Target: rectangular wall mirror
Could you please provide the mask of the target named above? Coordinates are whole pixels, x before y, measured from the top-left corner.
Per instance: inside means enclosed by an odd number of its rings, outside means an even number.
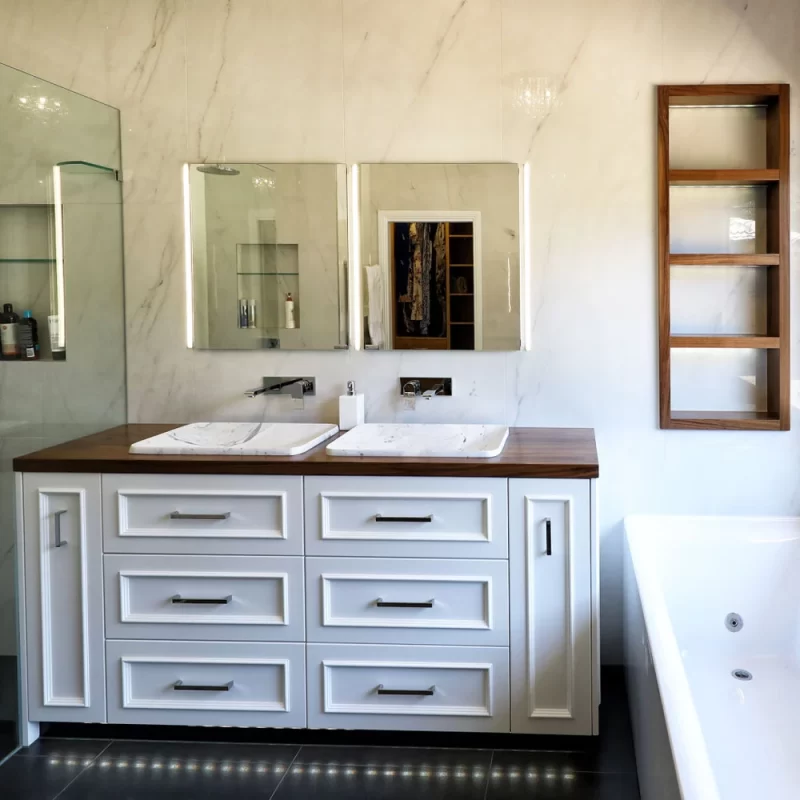
[[[360,239],[362,272],[364,344],[366,350],[463,350],[508,351],[520,349],[520,253],[521,166],[507,163],[440,164],[380,164],[359,164]]]
[[[347,228],[347,187],[344,164],[238,164],[190,164],[185,167],[186,210],[191,234],[189,292],[193,313],[188,328],[189,345],[201,349],[248,349],[329,350],[346,348],[348,331]]]

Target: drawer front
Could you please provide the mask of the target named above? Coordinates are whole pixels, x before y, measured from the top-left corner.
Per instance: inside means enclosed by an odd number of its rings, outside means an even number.
[[[277,727],[306,727],[304,668],[304,645],[279,643],[160,642],[144,641],[108,641],[106,645],[108,684],[108,722],[113,723],[264,726]]]
[[[306,573],[308,592],[308,640],[319,642],[450,644],[508,646],[508,562],[496,560],[476,561],[464,560],[306,558]]]
[[[108,555],[104,557],[106,613],[106,636],[110,639],[192,639],[279,641],[304,642],[304,590],[303,559],[299,557],[245,557]]]
[[[507,479],[402,478],[382,477],[326,477],[305,478],[306,550],[307,555],[358,556],[391,556],[457,558],[506,558],[508,550],[507,523]]]
[[[350,728],[412,730],[509,731],[509,697],[508,650],[504,648],[424,647],[413,648],[382,645],[308,645],[308,725],[312,728]]]
[[[103,475],[103,511],[105,552],[121,553],[299,555],[303,554],[302,477],[173,475]]]

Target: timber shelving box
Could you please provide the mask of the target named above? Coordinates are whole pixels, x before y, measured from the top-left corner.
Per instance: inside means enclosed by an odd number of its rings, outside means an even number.
[[[660,427],[666,429],[790,430],[789,294],[789,157],[790,153],[789,86],[785,84],[750,85],[670,85],[658,87],[658,211]]]

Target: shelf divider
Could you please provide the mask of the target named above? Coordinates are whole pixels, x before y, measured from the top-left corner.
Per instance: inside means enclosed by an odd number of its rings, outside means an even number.
[[[730,348],[753,349],[778,349],[780,345],[780,338],[776,336],[760,335],[700,334],[702,335],[670,335],[670,348]]]
[[[778,183],[780,179],[780,170],[776,169],[685,169],[681,170],[669,169],[669,183],[673,186],[713,186],[760,185]]]
[[[768,254],[670,254],[669,258],[671,266],[778,266],[780,262],[780,255],[776,253]]]

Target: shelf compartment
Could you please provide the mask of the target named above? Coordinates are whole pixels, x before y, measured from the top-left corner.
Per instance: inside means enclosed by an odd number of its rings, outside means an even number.
[[[694,106],[670,108],[669,164],[672,170],[721,169],[763,169],[768,168],[766,140],[768,111],[765,105],[753,106],[698,107]]]
[[[776,169],[669,169],[669,183],[674,186],[751,186],[777,183],[780,179],[780,170]]]
[[[669,244],[670,258],[687,254],[697,255],[706,253],[714,256],[726,253],[733,255],[757,255],[776,252],[769,239],[770,200],[768,186],[707,186],[697,187],[671,186],[668,193],[670,213],[669,226]]]
[[[780,262],[780,255],[775,253],[753,254],[743,253],[716,254],[706,253],[671,253],[669,257],[671,266],[730,266],[763,267],[778,266]]]
[[[767,302],[770,271],[760,267],[728,266],[716,266],[710,269],[704,266],[672,266],[670,284],[670,331],[673,336],[688,335],[763,335],[771,333],[767,317]],[[708,298],[720,298],[711,304]]]
[[[757,349],[761,350],[776,349],[780,348],[780,338],[775,336],[757,335],[738,335],[721,334],[699,335],[683,335],[670,335],[669,347],[677,349],[693,349],[704,348],[719,349],[723,348],[734,349]]]
[[[769,351],[754,349],[724,349],[704,348],[700,349],[672,349],[670,355],[671,395],[671,418],[697,419],[718,416],[725,418],[735,415],[769,412],[768,397]]]

